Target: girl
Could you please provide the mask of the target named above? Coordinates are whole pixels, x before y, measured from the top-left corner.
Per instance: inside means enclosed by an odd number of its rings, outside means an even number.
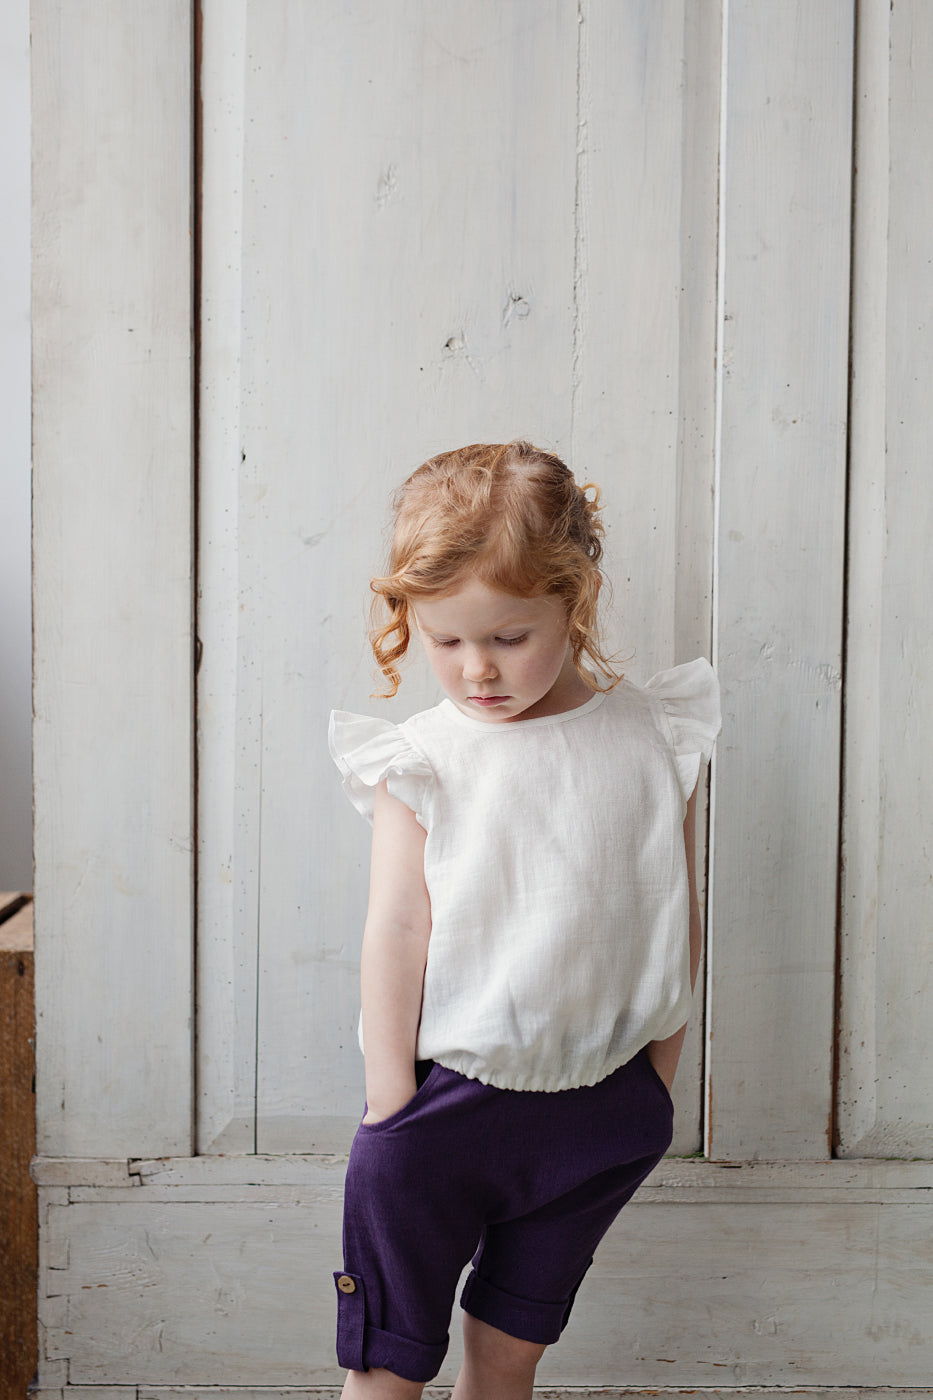
[[[398,494],[388,572],[374,581],[373,651],[394,695],[413,631],[418,634],[446,699],[402,724],[334,712],[329,742],[351,800],[373,823],[371,884],[362,955],[362,1019],[367,1107],[350,1155],[344,1209],[345,1270],[337,1275],[339,1361],[349,1369],[343,1396],[418,1398],[443,1361],[457,1279],[473,1258],[463,1295],[465,1358],[454,1400],[517,1400],[531,1395],[537,1360],[562,1331],[594,1249],[623,1205],[671,1144],[671,1094],[701,948],[693,866],[695,788],[719,727],[718,684],[704,659],[666,671],[641,688],[616,675],[600,647],[596,624],[602,550],[597,491],[590,500],[560,460],[523,442],[446,452],[418,468]]]

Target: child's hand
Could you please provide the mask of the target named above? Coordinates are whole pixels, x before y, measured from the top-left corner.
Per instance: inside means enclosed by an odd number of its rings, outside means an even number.
[[[367,1105],[367,1110],[362,1121],[366,1124],[378,1123],[401,1111],[411,1100],[417,1092],[417,1085],[413,1076],[409,1093],[402,1092],[401,1098],[393,1095],[385,1101],[379,1101],[373,1106]]]

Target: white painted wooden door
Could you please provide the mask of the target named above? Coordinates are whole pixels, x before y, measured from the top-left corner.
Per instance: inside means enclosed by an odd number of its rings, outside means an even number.
[[[823,1157],[829,1150],[835,1061],[838,1150],[848,1155],[928,1154],[931,1105],[922,931],[930,924],[923,701],[930,663],[920,609],[930,488],[926,460],[924,215],[931,25],[927,7],[861,0],[856,75],[854,6],[582,2],[317,4],[228,2],[204,7],[200,407],[198,1101],[200,1151],[343,1146],[359,1107],[356,965],[365,886],[366,832],[342,799],[322,741],[330,705],[371,708],[364,605],[390,488],[425,454],[458,440],[523,433],[556,447],[607,493],[617,640],[636,676],[711,647],[725,685],[726,721],[714,772],[710,967],[679,1089],[678,1149],[728,1157]],[[66,39],[79,59],[93,28],[66,8],[35,49],[36,128],[69,133],[37,148],[35,224],[36,834],[42,1148],[86,1156],[189,1151],[191,1078],[190,783],[188,710],[191,561],[188,167],[175,156],[190,130],[184,102],[192,38],[184,7],[173,6],[144,41],[161,53],[159,87],[95,88],[96,61],[59,63]],[[133,86],[146,27],[112,22],[113,68]],[[841,918],[837,919],[843,637],[847,663]],[[433,692],[416,667],[391,715],[426,703]],[[112,1017],[88,1016],[99,967],[107,969]],[[854,256],[850,221],[854,91],[858,164]],[[115,263],[98,229],[120,242],[147,255]],[[852,412],[845,399],[851,295]],[[155,118],[169,92],[174,125]]]
[[[356,965],[365,885],[366,831],[340,795],[322,737],[329,705],[371,708],[363,615],[389,489],[426,453],[464,439],[526,433],[561,450],[609,499],[616,638],[636,677],[710,647],[725,685],[725,724],[712,779],[708,969],[678,1087],[678,1148],[721,1160],[664,1163],[611,1233],[583,1287],[568,1338],[542,1364],[541,1384],[568,1386],[927,1386],[931,1375],[929,1163],[827,1159],[833,1113],[838,1157],[930,1156],[933,1101],[926,945],[931,919],[928,694],[930,261],[933,11],[925,0],[709,0],[392,0],[348,6],[335,0],[203,0],[203,69],[192,83],[196,17],[186,0],[33,0],[37,1043],[42,1213],[42,1400],[104,1387],[156,1395],[337,1383],[331,1337],[342,1159],[359,1106]],[[192,208],[195,97],[203,114],[200,382],[194,383]],[[192,807],[194,484],[199,490],[198,825]],[[391,715],[428,702],[433,690],[416,667]],[[193,957],[195,834],[199,840],[198,947]]]
[[[436,692],[416,664],[393,703],[370,700],[372,670],[364,638],[368,575],[380,564],[389,491],[427,454],[462,441],[526,435],[564,453],[581,476],[600,482],[609,506],[612,631],[636,678],[701,652],[713,655],[724,685],[726,720],[713,777],[709,958],[678,1086],[677,1152],[704,1150],[717,1159],[825,1159],[834,1150],[834,1075],[840,1066],[841,1151],[928,1150],[928,1133],[895,1126],[853,1074],[862,1057],[890,1053],[873,1029],[862,1046],[872,996],[905,997],[847,917],[838,938],[845,586],[876,594],[880,515],[861,527],[880,487],[857,462],[850,483],[847,385],[852,284],[854,0],[819,4],[484,0],[204,5],[199,632],[199,1147],[202,1152],[334,1150],[345,1147],[359,1111],[362,1065],[354,1041],[368,834],[341,795],[323,742],[331,705],[400,716],[431,701]],[[893,112],[913,131],[922,119],[908,59],[923,39],[924,12],[886,19],[877,5],[863,5],[862,65],[874,104],[890,80]],[[879,155],[877,173],[864,172],[855,355],[865,355],[884,254],[866,252],[888,195]],[[850,785],[846,821],[866,858],[847,887],[864,904],[879,822],[868,822]],[[849,646],[854,663],[870,672],[904,638],[892,618],[869,648],[850,609]],[[878,724],[882,691],[866,683],[850,696],[852,722]],[[891,176],[892,215],[909,222],[913,183]],[[896,1125],[917,1092],[916,1073],[898,1070]],[[865,119],[862,140],[881,149],[884,140]],[[878,435],[883,409],[865,408]]]
[[[318,3],[205,4],[200,589],[199,1129],[202,1152],[344,1149],[360,1110],[363,1071],[356,1041],[358,951],[366,893],[367,831],[343,798],[324,743],[330,706],[401,716],[433,701],[435,690],[416,665],[394,705],[369,699],[375,683],[364,637],[369,575],[380,566],[388,494],[425,455],[464,442],[526,436],[566,454],[582,477],[602,483],[610,517],[610,570],[616,582],[615,638],[637,676],[710,650],[720,22],[719,6],[482,0],[439,6],[421,0]],[[701,1015],[697,1017],[680,1096],[680,1149],[700,1146]]]

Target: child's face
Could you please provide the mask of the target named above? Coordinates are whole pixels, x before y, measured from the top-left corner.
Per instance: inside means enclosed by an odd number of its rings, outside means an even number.
[[[555,595],[524,599],[498,591],[470,574],[453,593],[419,601],[413,612],[431,667],[445,693],[464,714],[493,724],[557,713],[583,704],[592,695],[573,667],[564,605]]]

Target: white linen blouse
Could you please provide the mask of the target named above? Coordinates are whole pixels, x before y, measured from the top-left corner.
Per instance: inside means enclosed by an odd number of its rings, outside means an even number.
[[[626,679],[567,713],[496,724],[468,718],[448,699],[398,725],[384,720],[334,711],[328,741],[351,801],[371,822],[375,787],[386,778],[390,793],[410,807],[426,832],[425,877],[433,914],[416,1055],[493,1086],[517,1090],[557,1091],[596,1083],[633,1057],[647,1042],[668,1036],[685,1023],[690,1009],[688,888],[682,822],[703,759],[709,758],[720,724],[718,682],[703,658],[657,674],[642,688]]]

